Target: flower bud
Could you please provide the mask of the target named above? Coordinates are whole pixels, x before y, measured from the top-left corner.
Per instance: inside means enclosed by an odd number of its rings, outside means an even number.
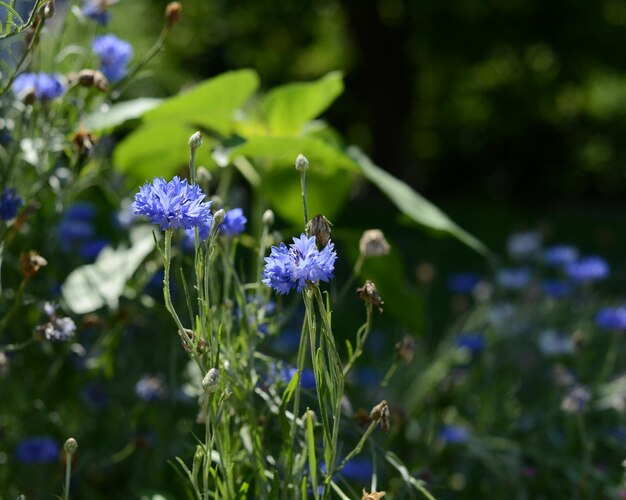
[[[268,227],[274,224],[275,220],[275,217],[273,212],[271,209],[267,209],[263,214],[262,219],[263,224]]]
[[[179,21],[181,16],[182,6],[179,2],[170,2],[166,7],[165,12],[165,16],[167,24],[170,27]]]
[[[201,133],[197,130],[190,138],[188,144],[189,142],[189,147],[193,150],[195,150],[201,147],[202,143],[202,137]]]
[[[371,281],[367,280],[363,286],[357,289],[357,293],[360,298],[367,303],[370,303],[377,307],[380,313],[384,312],[383,311],[382,306],[384,303],[381,298],[375,284]]]
[[[215,391],[219,382],[220,377],[219,372],[216,368],[211,368],[204,377],[202,381],[202,385],[205,391],[210,394]]]
[[[224,209],[221,209],[216,212],[215,212],[213,216],[215,225],[219,225],[223,222],[225,217],[225,213]]]
[[[73,455],[77,450],[78,446],[77,441],[73,438],[68,438],[64,444],[64,450],[67,455]]]
[[[47,20],[48,19],[54,16],[56,9],[55,4],[55,0],[48,0],[45,5],[44,8],[44,16]]]
[[[360,240],[359,247],[360,252],[364,257],[383,256],[387,255],[390,251],[390,246],[384,236],[383,232],[377,229],[370,230],[366,230],[363,234]]]
[[[331,230],[332,224],[324,215],[318,214],[309,221],[307,225],[307,235],[310,237],[315,235],[317,246],[321,248],[326,247],[330,239]]]
[[[295,169],[301,172],[305,172],[308,170],[309,166],[309,162],[307,158],[303,155],[299,154],[296,159],[295,164]]]
[[[41,256],[35,251],[31,251],[27,253],[22,253],[20,256],[20,269],[22,273],[25,277],[30,277],[37,273],[40,268],[47,265],[47,260]]]
[[[105,91],[108,86],[108,81],[104,74],[100,70],[86,69],[82,69],[76,74],[74,73],[68,76],[69,83],[76,83],[81,86],[89,88],[94,87],[101,91]]]

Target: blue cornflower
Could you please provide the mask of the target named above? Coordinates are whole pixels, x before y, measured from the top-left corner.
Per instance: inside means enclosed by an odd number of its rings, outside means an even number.
[[[94,206],[90,203],[86,202],[77,202],[66,209],[58,226],[57,231],[61,248],[65,252],[69,252],[91,242],[95,234],[94,220],[96,213]]]
[[[470,437],[470,433],[466,428],[458,426],[452,425],[442,427],[439,431],[438,434],[439,439],[445,444],[457,444],[464,443],[468,441]]]
[[[481,276],[475,273],[468,272],[452,273],[448,276],[446,284],[449,291],[456,294],[468,294],[472,293],[477,284],[481,281]]]
[[[577,248],[569,245],[557,245],[546,248],[543,254],[543,259],[544,263],[550,266],[559,267],[564,266],[576,261],[578,258],[579,252]]]
[[[373,468],[370,460],[362,457],[356,457],[349,460],[341,470],[340,474],[346,478],[360,484],[365,484],[370,481],[373,472]]]
[[[220,231],[223,236],[234,236],[243,232],[248,219],[244,216],[241,208],[235,208],[226,212],[222,223],[220,226]]]
[[[101,62],[100,69],[110,82],[115,83],[123,79],[126,75],[128,63],[133,54],[133,49],[129,43],[111,34],[96,37],[92,44],[92,49],[100,58]]]
[[[524,288],[530,282],[531,276],[530,270],[527,268],[508,268],[499,270],[496,276],[497,283],[503,288],[510,290],[519,290]]]
[[[158,224],[162,230],[171,229],[200,227],[204,223],[213,221],[210,209],[211,202],[203,202],[205,196],[198,185],[189,185],[186,179],[182,180],[176,175],[171,182],[167,182],[162,178],[155,177],[152,183],[146,183],[135,196],[133,207],[135,214],[148,216],[153,224]]]
[[[110,19],[110,14],[107,8],[116,1],[108,0],[85,0],[85,4],[81,10],[83,15],[95,21],[99,24],[104,26],[107,25]]]
[[[613,331],[622,331],[626,330],[626,307],[622,306],[623,307],[609,307],[601,309],[597,314],[595,320],[596,324],[601,328]]]
[[[60,453],[60,448],[56,441],[51,437],[33,437],[25,439],[19,442],[15,450],[15,454],[18,461],[25,463],[48,463],[57,461]]]
[[[571,294],[572,290],[572,284],[563,281],[552,279],[545,279],[542,283],[542,289],[545,295],[554,298],[562,298],[567,296]]]
[[[266,265],[263,275],[263,283],[272,288],[279,294],[286,294],[295,287],[299,293],[309,283],[314,283],[320,280],[327,282],[333,277],[334,264],[337,256],[331,241],[322,251],[318,251],[315,236],[309,237],[302,233],[300,238],[293,237],[293,243],[288,248],[282,241],[279,247],[273,246],[269,257],[265,258]]]
[[[473,332],[464,332],[459,335],[456,342],[457,347],[466,349],[472,353],[472,354],[476,354],[484,350],[485,345],[485,341],[482,334]]]
[[[32,94],[37,99],[44,101],[54,99],[61,96],[66,91],[66,86],[61,75],[42,73],[22,73],[15,79],[11,87],[13,92],[18,98],[23,99]]]
[[[23,199],[19,196],[14,188],[5,188],[0,198],[0,219],[5,220],[9,220],[14,218],[17,214],[18,210],[23,203]]]
[[[604,279],[609,275],[609,267],[607,262],[602,257],[596,256],[587,256],[580,259],[567,265],[566,270],[567,275],[573,280],[577,282],[589,282]]]

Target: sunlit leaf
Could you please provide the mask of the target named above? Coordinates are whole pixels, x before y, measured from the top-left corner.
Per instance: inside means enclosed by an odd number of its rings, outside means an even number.
[[[84,121],[85,127],[94,132],[105,130],[112,129],[130,120],[139,118],[145,113],[159,105],[163,99],[149,98],[138,98],[136,99],[115,104],[105,111],[97,111],[87,116]]]

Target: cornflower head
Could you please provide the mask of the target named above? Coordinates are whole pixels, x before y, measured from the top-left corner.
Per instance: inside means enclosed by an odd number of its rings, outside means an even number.
[[[186,179],[181,180],[177,175],[168,183],[162,178],[155,177],[151,184],[147,182],[135,196],[135,200],[132,206],[135,214],[148,216],[153,224],[158,224],[161,230],[174,229],[188,229],[201,226],[206,223],[212,223],[212,215],[210,211],[211,202],[204,202],[205,195],[198,185],[189,185]]]
[[[14,218],[17,214],[18,210],[23,203],[23,199],[19,196],[14,188],[5,188],[0,198],[0,219],[5,220],[10,220]]]
[[[32,96],[36,99],[43,101],[48,101],[60,97],[67,88],[61,75],[41,73],[22,73],[15,79],[11,87],[13,92],[18,98],[23,100]]]
[[[556,267],[565,266],[577,260],[578,258],[579,252],[576,247],[568,245],[555,245],[545,249],[543,255],[543,260],[546,265]]]
[[[93,41],[92,46],[92,50],[101,58],[100,71],[104,74],[108,81],[115,83],[123,79],[126,75],[128,62],[133,54],[133,49],[129,43],[111,34],[96,37]]]
[[[602,257],[596,256],[588,256],[571,263],[566,268],[566,272],[569,278],[576,282],[590,282],[605,279],[609,274],[610,270],[607,262]]]
[[[225,212],[224,220],[220,226],[220,231],[222,235],[229,237],[235,236],[241,234],[244,230],[248,219],[243,214],[242,208],[235,208]]]
[[[56,441],[52,437],[44,436],[37,436],[24,439],[19,442],[15,450],[15,455],[18,461],[25,463],[48,463],[57,461],[59,458],[60,448]]]
[[[108,10],[109,6],[117,2],[117,0],[85,0],[85,4],[82,8],[81,11],[83,15],[93,20],[100,25],[107,25],[110,19],[110,14]]]
[[[303,233],[299,238],[294,237],[293,242],[288,248],[282,241],[279,247],[273,246],[269,257],[264,258],[266,263],[262,282],[280,294],[286,294],[295,288],[299,292],[309,284],[321,281],[328,282],[333,276],[334,264],[337,257],[332,241],[321,251],[317,249],[315,236],[308,237]]]
[[[626,331],[626,307],[608,307],[600,310],[597,314],[595,320],[596,325],[604,329],[612,331]]]

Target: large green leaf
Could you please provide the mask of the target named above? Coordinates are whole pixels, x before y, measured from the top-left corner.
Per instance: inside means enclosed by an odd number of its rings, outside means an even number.
[[[136,119],[142,116],[143,114],[159,105],[163,99],[149,98],[138,98],[136,99],[115,104],[105,111],[97,111],[87,116],[84,121],[84,125],[90,130],[95,132],[99,131],[112,129],[132,119]]]
[[[411,219],[419,224],[437,231],[448,233],[483,255],[490,256],[491,251],[477,239],[462,229],[455,223],[441,210],[415,191],[408,185],[372,163],[370,159],[356,147],[349,147],[348,152],[349,156],[357,162],[366,178],[383,191],[398,208]]]
[[[318,138],[312,137],[286,137],[259,136],[251,138],[245,142],[228,150],[228,159],[231,161],[238,156],[244,156],[258,160],[271,166],[288,166],[293,167],[298,154],[304,154],[310,162],[310,173],[318,171],[329,172],[339,169],[355,172],[359,171],[358,165],[342,151]]]
[[[270,132],[279,135],[298,135],[306,123],[320,115],[343,91],[342,75],[338,72],[333,72],[314,82],[300,83],[293,83],[278,87],[269,92],[263,99],[260,107]]]
[[[190,90],[167,100],[162,104],[145,115],[147,121],[160,121],[175,122],[204,127],[217,132],[225,136],[232,132],[233,113],[246,102],[258,87],[259,81],[257,74],[253,70],[246,69],[227,72],[198,84]]]
[[[130,181],[140,184],[157,176],[169,179],[188,163],[190,153],[188,144],[189,138],[196,130],[190,126],[179,123],[156,122],[144,125],[128,136],[115,148],[113,158],[115,168],[128,176]],[[207,148],[212,139],[205,138],[203,147],[197,151],[196,164],[210,167],[214,165]]]
[[[130,239],[131,243],[129,247],[123,246],[116,248],[107,247],[102,250],[93,264],[83,266],[72,271],[62,286],[62,294],[72,312],[76,314],[83,314],[92,312],[104,306],[116,309],[125,286],[143,260],[154,248],[154,240],[151,226],[137,226],[130,232]]]

